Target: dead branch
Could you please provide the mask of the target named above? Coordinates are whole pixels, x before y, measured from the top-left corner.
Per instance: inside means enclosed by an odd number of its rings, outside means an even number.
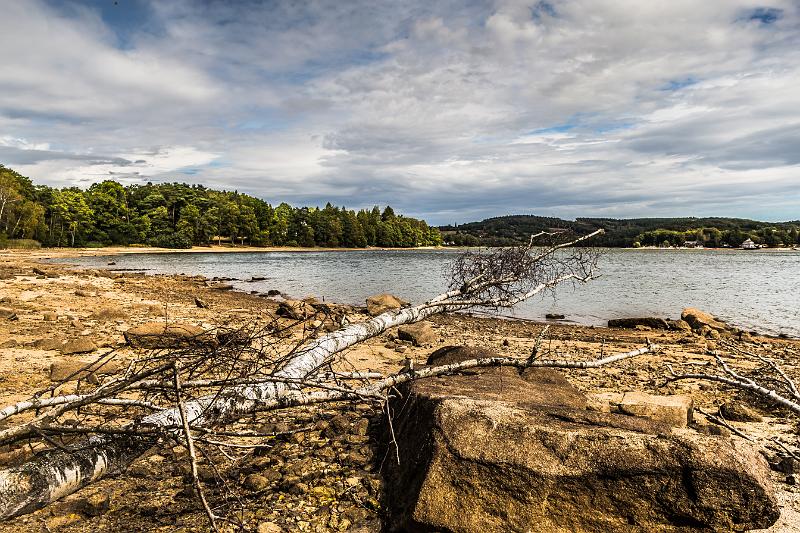
[[[667,364],[668,372],[665,384],[681,380],[702,380],[722,383],[734,388],[752,393],[769,401],[787,408],[796,413],[800,414],[800,404],[793,392],[796,388],[793,382],[774,361],[754,353],[742,349],[728,341],[725,345],[735,352],[758,360],[766,364],[766,368],[759,369],[755,373],[759,379],[782,385],[786,392],[779,392],[760,383],[754,379],[743,375],[735,370],[716,352],[711,352],[724,375],[705,373],[676,373],[671,366]],[[765,373],[766,369],[772,370],[780,377],[776,380]]]

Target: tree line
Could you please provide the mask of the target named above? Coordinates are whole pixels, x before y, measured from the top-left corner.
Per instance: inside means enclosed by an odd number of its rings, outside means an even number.
[[[765,245],[769,247],[784,246],[794,246],[800,243],[800,234],[797,226],[781,227],[770,227],[766,226],[752,231],[747,231],[741,228],[721,230],[715,227],[684,231],[678,231],[663,229],[641,233],[633,244],[634,247],[643,246],[675,247],[683,245],[688,242],[694,242],[705,247],[739,247],[746,239],[750,239],[756,244]]]
[[[177,183],[124,185],[112,180],[95,183],[85,190],[73,187],[59,189],[35,184],[26,177],[0,164],[0,244],[10,239],[32,239],[46,246],[95,246],[144,244],[163,247],[180,248],[217,243],[266,246],[393,247],[437,246],[442,243],[440,231],[424,221],[396,214],[391,207],[353,210],[328,204],[324,207],[294,207],[284,202],[275,207],[264,200],[234,191],[217,191],[202,186]]]
[[[567,231],[578,235],[587,234],[597,229],[602,229],[606,232],[592,240],[592,245],[614,247],[653,246],[681,246],[687,241],[696,241],[706,247],[738,247],[748,238],[756,243],[772,247],[779,246],[792,246],[800,244],[800,221],[771,223],[746,219],[719,217],[647,218],[628,219],[594,218],[581,217],[573,221],[556,218],[530,215],[511,215],[457,225],[440,226],[445,244],[475,246],[506,246],[526,243],[531,235],[543,231]]]

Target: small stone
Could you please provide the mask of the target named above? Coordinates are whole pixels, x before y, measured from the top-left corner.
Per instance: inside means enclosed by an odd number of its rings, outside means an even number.
[[[153,473],[152,467],[141,463],[131,465],[126,471],[126,475],[127,474],[133,477],[143,478],[149,476]]]
[[[367,435],[369,426],[369,420],[366,418],[360,418],[356,423],[354,428],[354,432],[356,435],[363,436]]]
[[[692,421],[693,403],[690,397],[680,395],[664,396],[651,395],[643,392],[626,392],[619,404],[619,410],[624,414],[649,418],[669,424],[675,427],[684,427]]]
[[[322,500],[333,500],[335,496],[335,490],[330,487],[317,485],[311,488],[309,491],[310,494]]]
[[[9,320],[17,320],[17,315],[15,311],[11,309],[7,308],[0,308],[0,318],[6,319]]]
[[[407,351],[407,347],[402,345],[398,345],[393,349],[398,353],[403,353]]]
[[[260,522],[257,527],[257,533],[282,533],[282,528],[277,524],[273,522]]]
[[[10,338],[0,344],[0,348],[13,348],[18,347],[19,343],[16,339],[12,338]]]
[[[110,496],[106,493],[99,493],[99,492],[81,499],[76,502],[76,506],[78,511],[87,516],[93,517],[98,516],[108,511],[110,507]]]
[[[737,401],[728,401],[719,406],[719,414],[727,420],[741,422],[759,422],[763,421],[763,417],[753,410],[742,403]]]
[[[49,322],[53,322],[57,321],[58,317],[57,313],[53,311],[45,311],[43,314],[43,321]]]
[[[792,457],[786,457],[781,460],[775,467],[776,470],[790,475],[795,474],[800,474],[800,461]]]
[[[785,482],[789,485],[797,485],[798,483],[798,476],[795,474],[791,474],[793,475],[790,475],[785,478]]]
[[[416,346],[421,346],[433,344],[436,342],[436,334],[429,322],[419,322],[411,324],[403,325],[398,328],[398,339],[410,341]]]
[[[258,474],[250,474],[246,476],[243,482],[243,486],[247,489],[256,492],[260,492],[265,490],[269,488],[270,482],[265,476]]]
[[[198,297],[195,297],[194,300],[196,307],[201,308],[208,308],[208,304],[205,301]]]

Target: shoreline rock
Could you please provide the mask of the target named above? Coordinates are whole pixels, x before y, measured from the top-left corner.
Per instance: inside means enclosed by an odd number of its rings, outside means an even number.
[[[769,527],[781,514],[769,480],[768,465],[761,455],[746,443],[719,436],[702,435],[691,429],[676,429],[644,418],[593,412],[571,406],[587,399],[581,393],[571,390],[562,374],[550,369],[539,382],[535,373],[526,380],[509,368],[497,368],[415,382],[403,388],[402,398],[395,401],[394,433],[401,462],[387,462],[385,502],[390,512],[390,531],[508,532],[600,531],[659,532],[751,529]],[[430,362],[452,362],[459,357],[473,358],[474,352],[466,351]]]

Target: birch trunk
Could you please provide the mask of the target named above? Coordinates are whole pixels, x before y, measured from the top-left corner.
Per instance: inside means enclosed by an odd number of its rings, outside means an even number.
[[[122,469],[153,445],[150,439],[105,438],[96,440],[95,446],[77,451],[50,451],[19,467],[0,471],[0,520],[34,511],[87,485],[103,476],[110,471]],[[385,313],[365,322],[350,325],[316,340],[286,364],[275,376],[285,378],[303,379],[313,374],[335,354],[377,335],[392,327],[419,321],[446,310],[456,310],[463,307],[437,303],[451,295],[446,293],[422,305]],[[291,385],[279,382],[270,382],[256,385],[236,387],[223,396],[207,396],[184,404],[187,418],[192,426],[208,426],[228,420],[233,420],[253,411],[267,400],[281,397]],[[167,427],[181,427],[181,414],[177,407],[157,412],[140,420],[141,425]]]

